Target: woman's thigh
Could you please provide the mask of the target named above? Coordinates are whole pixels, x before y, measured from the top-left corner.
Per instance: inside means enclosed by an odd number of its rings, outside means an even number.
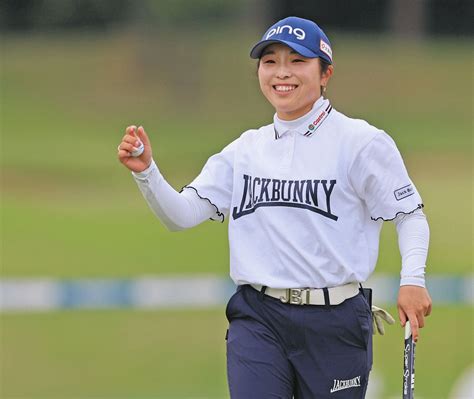
[[[230,394],[232,399],[292,399],[294,380],[291,366],[278,342],[269,330],[259,322],[250,318],[237,318],[230,322],[227,340],[227,371]]]
[[[296,374],[295,399],[324,398],[360,399],[365,397],[369,374],[372,364],[372,324],[370,311],[367,303],[360,293],[357,297],[348,299],[340,305],[335,306],[325,309],[306,308],[304,316],[305,334],[304,345],[300,351],[291,354],[290,361]]]
[[[321,398],[364,398],[372,361],[372,326],[369,306],[361,294],[336,306],[301,306],[285,304],[259,293],[248,286],[244,286],[230,299],[226,312],[230,324],[227,339],[227,366],[229,387],[232,399],[249,398],[293,398],[298,399]]]
[[[280,339],[262,317],[262,297],[255,295],[252,287],[239,287],[238,291],[230,300],[226,309],[226,315],[229,321],[229,329],[227,333],[227,369],[229,389],[232,399],[264,399],[269,398],[289,399],[293,398],[294,375]]]

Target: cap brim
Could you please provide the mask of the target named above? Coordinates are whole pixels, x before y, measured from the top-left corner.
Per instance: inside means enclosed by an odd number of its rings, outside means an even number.
[[[303,46],[296,43],[282,40],[278,40],[272,39],[274,40],[264,40],[257,43],[252,49],[250,53],[250,57],[254,59],[260,58],[263,51],[268,45],[276,43],[281,43],[286,45],[301,55],[308,58],[317,58],[319,54],[317,54]]]

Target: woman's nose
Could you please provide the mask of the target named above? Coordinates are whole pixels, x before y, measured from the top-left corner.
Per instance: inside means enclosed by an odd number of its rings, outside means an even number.
[[[285,65],[280,65],[278,69],[277,70],[277,75],[276,73],[277,78],[282,79],[288,78],[291,76],[291,72],[289,68]]]

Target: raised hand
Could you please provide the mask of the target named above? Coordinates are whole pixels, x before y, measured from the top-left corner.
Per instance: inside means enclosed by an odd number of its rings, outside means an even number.
[[[134,172],[141,172],[149,167],[152,161],[152,148],[148,137],[142,126],[138,127],[131,125],[126,128],[126,133],[118,147],[118,151],[117,155],[120,162],[130,170]],[[140,145],[140,141],[144,146],[144,151],[140,156],[136,157],[132,156],[132,152],[136,150]]]

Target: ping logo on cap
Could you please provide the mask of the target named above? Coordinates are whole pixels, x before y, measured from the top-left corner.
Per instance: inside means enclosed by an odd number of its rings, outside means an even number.
[[[332,50],[328,43],[327,43],[321,39],[320,42],[320,50],[323,52],[332,60]]]
[[[295,35],[298,40],[304,40],[306,36],[306,34],[304,30],[300,28],[293,28],[292,26],[288,25],[282,25],[284,26],[279,26],[270,30],[267,34],[265,38],[265,40],[266,40],[273,36],[273,35],[283,33],[283,31],[286,27],[288,30],[288,32],[291,36],[291,34]]]

